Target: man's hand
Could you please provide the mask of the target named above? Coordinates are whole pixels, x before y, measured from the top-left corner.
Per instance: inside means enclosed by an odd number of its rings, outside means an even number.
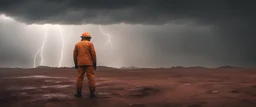
[[[75,69],[78,69],[78,65],[75,65]]]
[[[98,69],[97,68],[97,64],[95,62],[93,65],[94,70]]]

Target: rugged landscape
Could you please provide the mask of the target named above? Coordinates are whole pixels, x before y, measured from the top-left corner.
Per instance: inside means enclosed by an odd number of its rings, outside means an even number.
[[[70,68],[54,68],[40,67],[33,69],[9,68],[0,68],[0,107],[256,107],[256,69],[252,68],[243,68],[224,66],[226,67],[215,68],[191,67],[186,68],[182,67],[164,68],[149,69],[143,68],[134,68],[136,67],[118,69],[105,67],[99,67],[96,72],[96,83],[97,89],[96,93],[97,97],[92,99],[88,98],[88,89],[87,80],[84,81],[83,96],[82,98],[76,98],[73,96],[75,92],[76,69]]]

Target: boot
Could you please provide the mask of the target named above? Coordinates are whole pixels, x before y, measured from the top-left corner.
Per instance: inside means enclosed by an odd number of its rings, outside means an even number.
[[[82,97],[81,92],[81,90],[77,89],[77,94],[73,95],[76,97]]]
[[[95,93],[95,89],[91,88],[93,89],[90,89],[90,98],[94,98],[95,96],[94,91]]]

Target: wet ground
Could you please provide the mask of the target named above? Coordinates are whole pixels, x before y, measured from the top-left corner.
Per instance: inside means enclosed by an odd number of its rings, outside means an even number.
[[[181,68],[159,69],[123,69],[99,68],[96,73],[96,84],[97,88],[96,94],[97,98],[90,99],[88,96],[87,80],[84,81],[83,96],[82,98],[74,98],[75,91],[76,69],[55,69],[51,68],[25,69],[6,69],[2,68],[0,71],[0,107],[256,107],[256,69],[232,68],[206,69],[207,68]]]

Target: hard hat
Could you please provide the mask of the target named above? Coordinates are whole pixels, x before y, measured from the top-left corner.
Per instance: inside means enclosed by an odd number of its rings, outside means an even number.
[[[91,37],[89,33],[88,32],[84,32],[81,37],[84,38],[88,38],[89,37],[90,38]]]

